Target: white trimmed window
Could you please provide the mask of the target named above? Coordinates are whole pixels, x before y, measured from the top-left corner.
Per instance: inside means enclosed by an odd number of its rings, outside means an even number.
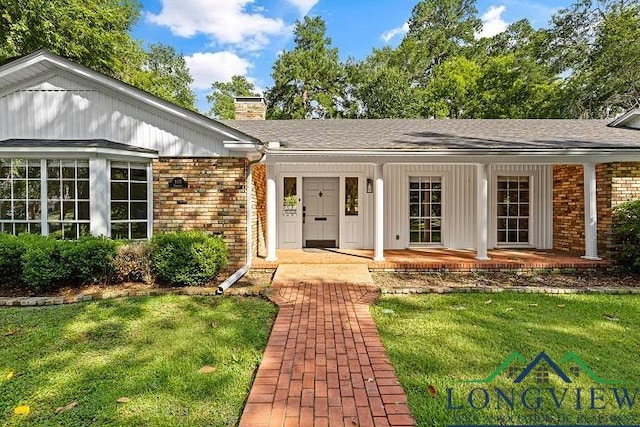
[[[147,164],[142,163],[112,162],[110,170],[110,221],[111,237],[115,239],[144,239],[148,238],[149,212],[149,183],[147,173]]]
[[[46,164],[47,206],[47,218],[48,234],[57,238],[76,239],[81,236],[90,234],[89,181],[89,160],[47,160]]]
[[[499,176],[497,180],[497,240],[498,244],[528,244],[530,239],[529,225],[530,223],[530,181],[528,176]]]
[[[42,182],[41,160],[11,159],[0,159],[0,232],[5,232],[10,234],[31,233],[41,234],[42,224],[41,217],[42,213],[42,200],[41,188]]]

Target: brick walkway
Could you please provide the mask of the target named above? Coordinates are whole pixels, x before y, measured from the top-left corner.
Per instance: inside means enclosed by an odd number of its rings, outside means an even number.
[[[405,393],[399,384],[369,312],[368,305],[375,301],[377,294],[372,286],[353,284],[273,284],[270,297],[281,307],[240,422],[240,427],[259,426],[346,426],[350,427],[385,426],[414,426],[415,422],[410,414]]]

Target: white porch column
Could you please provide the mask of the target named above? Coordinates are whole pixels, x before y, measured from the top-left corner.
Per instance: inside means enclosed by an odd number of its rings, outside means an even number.
[[[595,164],[591,163],[583,164],[584,174],[584,195],[585,217],[585,254],[582,258],[590,260],[599,260],[597,249],[597,209],[596,186],[596,171]]]
[[[274,175],[273,167],[267,166],[267,193],[266,197],[267,211],[267,254],[266,261],[270,261],[272,262],[277,260],[276,247],[277,249],[277,185],[276,178]]]
[[[107,196],[109,193],[109,171],[107,165],[107,160],[103,158],[93,158],[89,160],[90,180],[90,226],[91,234],[95,236],[108,236],[108,223],[110,204]]]
[[[488,253],[488,190],[489,164],[477,164],[476,169],[477,167],[477,250],[476,259],[481,260],[489,260]]]
[[[374,262],[380,262],[384,261],[384,189],[383,166],[382,164],[375,165],[374,184],[374,199],[375,207],[374,211],[375,215],[374,226]]]

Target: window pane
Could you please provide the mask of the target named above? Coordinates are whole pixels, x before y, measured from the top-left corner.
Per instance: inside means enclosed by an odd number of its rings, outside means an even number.
[[[47,160],[47,175],[49,179],[54,178],[60,178],[60,166],[58,161],[53,161],[49,160],[48,162]]]
[[[111,220],[124,220],[128,219],[128,202],[111,202]]]
[[[70,224],[66,223],[64,224],[63,225],[63,238],[66,239],[77,239],[78,237],[78,230],[77,232],[78,225],[74,223]]]
[[[131,226],[131,238],[134,239],[143,239],[147,238],[147,222],[142,222],[138,223],[132,223]]]
[[[147,204],[146,202],[142,203],[138,203],[132,202],[131,205],[131,219],[147,219],[148,217],[147,208]]]
[[[359,204],[358,196],[359,194],[358,181],[358,177],[345,177],[345,215],[350,216],[358,216]]]
[[[26,181],[24,180],[14,180],[13,183],[13,191],[14,193],[13,198],[16,199],[22,199],[22,200],[26,199]]]
[[[31,220],[37,220],[41,219],[41,203],[38,201],[30,201],[28,204],[28,219]]]
[[[75,164],[73,163],[68,162],[64,162],[62,166],[62,178],[67,179],[75,179]]]
[[[28,195],[29,199],[40,199],[41,195],[41,182],[39,181],[34,181],[32,180],[28,182]]]
[[[78,199],[84,199],[88,200],[89,198],[89,181],[78,181],[77,184],[78,189],[78,193],[77,195]]]
[[[30,164],[29,166],[28,173],[28,177],[31,179],[40,179],[41,177],[41,170],[39,161],[37,165]]]
[[[147,184],[145,183],[131,183],[131,200],[142,200],[146,201],[147,199]]]
[[[83,202],[78,202],[78,219],[81,220],[89,220],[90,218],[90,211],[89,202],[81,201]]]
[[[53,221],[60,220],[61,220],[61,202],[53,201],[49,201],[48,204],[48,219]]]
[[[127,180],[128,178],[128,169],[125,167],[112,167],[111,170],[111,179],[114,180]]]
[[[65,201],[64,203],[63,201],[63,220],[74,220],[76,219],[75,210],[75,202],[69,202]]]
[[[75,181],[70,181],[66,180],[62,182],[62,198],[66,200],[76,199],[75,185]]]
[[[128,200],[128,183],[112,182],[111,185],[111,200]]]
[[[49,231],[49,235],[55,238],[62,238],[62,227],[61,223],[48,223]]]
[[[129,239],[129,223],[111,223],[111,238],[116,239]]]
[[[133,168],[133,166],[132,165],[131,174],[131,181],[147,181],[147,174],[146,167],[142,166],[141,168]]]
[[[51,199],[56,200],[60,198],[60,185],[59,181],[55,180],[48,180],[47,183],[47,194],[49,199]]]
[[[77,170],[77,178],[80,179],[89,179],[89,170],[88,163],[85,167],[85,165],[80,165],[79,163]]]
[[[1,181],[0,182],[0,199],[10,199],[11,197],[11,181],[5,180]]]
[[[11,216],[11,202],[9,201],[3,201],[1,202],[0,203],[0,218],[1,220],[5,220],[12,219]]]
[[[16,220],[26,220],[26,202],[22,201],[14,201],[13,212],[13,219]]]
[[[23,234],[28,232],[28,227],[27,223],[17,223],[15,224],[14,225],[14,234],[18,235],[19,234]]]

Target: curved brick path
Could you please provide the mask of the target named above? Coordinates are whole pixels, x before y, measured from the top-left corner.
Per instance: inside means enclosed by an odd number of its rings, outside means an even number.
[[[240,427],[259,426],[346,426],[350,427],[385,426],[414,426],[415,422],[410,414],[405,393],[399,384],[369,312],[368,305],[375,301],[378,293],[372,286],[354,284],[281,284],[273,283],[270,298],[281,307],[240,422]]]

